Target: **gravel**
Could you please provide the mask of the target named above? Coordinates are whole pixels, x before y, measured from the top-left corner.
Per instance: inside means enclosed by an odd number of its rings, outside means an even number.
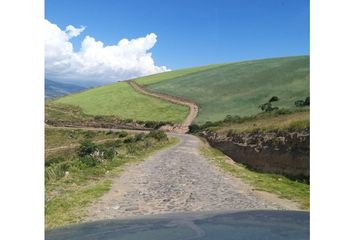
[[[130,165],[114,182],[111,190],[93,205],[89,208],[87,220],[89,221],[103,219],[119,218],[123,217],[178,212],[229,210],[264,209],[282,209],[283,207],[262,198],[253,192],[251,188],[238,179],[230,176],[222,172],[218,169],[209,161],[199,154],[199,148],[200,140],[195,136],[184,134],[172,134],[180,139],[180,143],[170,148],[161,151],[148,158],[142,163],[135,165]]]

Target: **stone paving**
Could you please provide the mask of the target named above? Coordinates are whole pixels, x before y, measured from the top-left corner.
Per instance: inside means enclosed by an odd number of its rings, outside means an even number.
[[[282,209],[283,207],[262,198],[254,192],[245,184],[241,181],[222,172],[214,166],[198,152],[200,141],[197,137],[185,134],[173,134],[180,139],[180,143],[172,147],[161,151],[148,158],[140,164],[128,166],[126,170],[115,180],[110,191],[89,208],[89,213],[86,220],[90,221],[102,219],[109,219],[133,216],[178,212],[229,210],[262,209]]]

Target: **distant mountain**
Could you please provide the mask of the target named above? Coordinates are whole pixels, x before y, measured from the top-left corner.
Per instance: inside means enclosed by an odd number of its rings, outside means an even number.
[[[45,79],[45,99],[49,99],[57,97],[66,95],[71,93],[80,91],[86,89],[87,87],[77,85],[66,83],[62,83],[54,81],[47,79]]]

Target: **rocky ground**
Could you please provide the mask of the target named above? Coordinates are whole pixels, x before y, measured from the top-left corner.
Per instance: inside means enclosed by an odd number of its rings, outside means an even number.
[[[160,151],[139,164],[130,166],[116,179],[110,191],[97,202],[89,208],[88,221],[103,219],[121,218],[122,217],[177,212],[204,211],[246,209],[282,209],[284,208],[274,202],[269,201],[252,191],[250,187],[239,180],[224,173],[212,165],[210,161],[201,156],[198,151],[200,142],[198,138],[192,135],[180,134],[175,134],[180,140],[179,144],[170,148]]]

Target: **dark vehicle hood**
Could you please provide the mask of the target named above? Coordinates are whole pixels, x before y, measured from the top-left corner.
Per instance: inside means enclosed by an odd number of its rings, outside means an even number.
[[[49,240],[152,240],[176,240],[199,239],[207,240],[211,239],[220,240],[239,240],[268,239],[272,240],[283,239],[309,239],[309,213],[298,211],[284,211],[263,210],[259,211],[248,211],[207,213],[189,213],[169,214],[127,219],[107,220],[74,225],[50,230],[46,231],[46,239]]]

